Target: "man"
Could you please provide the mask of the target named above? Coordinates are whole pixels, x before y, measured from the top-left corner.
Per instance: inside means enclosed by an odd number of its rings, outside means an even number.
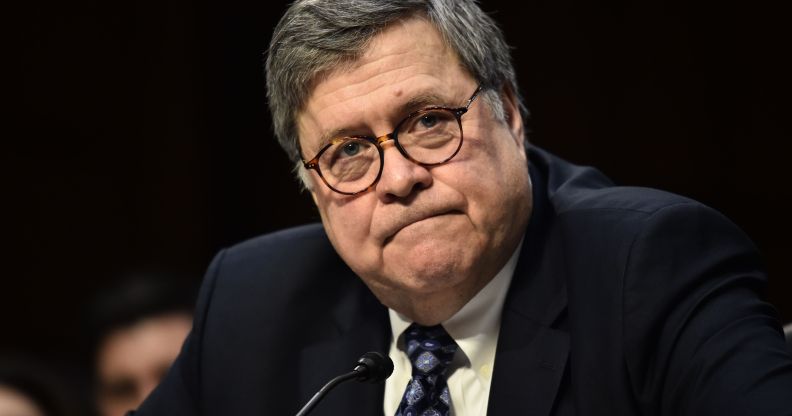
[[[308,1],[295,1],[276,28],[267,60],[268,96],[278,139],[295,164],[321,215],[323,226],[311,225],[258,238],[221,252],[211,266],[200,296],[193,331],[167,379],[140,408],[139,415],[293,414],[329,379],[350,370],[358,356],[367,351],[388,351],[396,370],[384,385],[343,384],[315,408],[313,414],[397,415],[742,414],[789,414],[792,410],[792,363],[771,308],[757,297],[765,281],[754,246],[735,226],[713,211],[693,201],[655,190],[615,187],[596,170],[572,165],[525,143],[520,101],[508,49],[493,21],[472,1]]]
[[[74,400],[70,399],[74,392],[68,389],[61,379],[55,375],[47,365],[26,354],[8,351],[0,351],[0,416],[65,416],[82,414],[78,409]]]
[[[177,356],[191,325],[194,296],[193,285],[182,283],[170,275],[146,273],[130,275],[100,294],[94,302],[91,319],[93,346],[92,352],[94,387],[94,402],[97,414],[101,416],[122,416],[131,408],[138,407],[163,378]]]

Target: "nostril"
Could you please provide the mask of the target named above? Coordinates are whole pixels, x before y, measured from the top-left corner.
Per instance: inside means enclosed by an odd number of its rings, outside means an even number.
[[[383,193],[380,193],[382,202],[385,203],[393,203],[397,202],[402,203],[409,203],[419,195],[422,191],[427,189],[431,186],[431,182],[421,181],[415,181],[412,185],[402,188],[391,189]]]

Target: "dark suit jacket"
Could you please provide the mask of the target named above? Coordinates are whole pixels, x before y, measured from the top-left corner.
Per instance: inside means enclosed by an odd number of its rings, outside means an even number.
[[[615,187],[597,170],[572,165],[534,147],[528,151],[535,207],[504,308],[489,402],[489,415],[792,415],[792,364],[772,308],[759,299],[766,279],[755,247],[741,231],[717,212],[689,199],[650,189]],[[386,352],[391,334],[386,310],[334,252],[319,223],[256,238],[220,252],[211,265],[199,298],[193,330],[167,378],[141,407],[137,415],[292,415],[325,383],[335,375],[350,371],[360,354],[372,350]],[[314,415],[382,415],[383,385],[351,383],[338,387],[314,410]]]

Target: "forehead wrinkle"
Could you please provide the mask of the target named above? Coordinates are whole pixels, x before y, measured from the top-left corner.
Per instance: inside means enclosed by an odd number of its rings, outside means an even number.
[[[353,99],[370,95],[374,91],[391,86],[398,82],[402,82],[411,76],[419,75],[438,76],[429,69],[427,69],[416,72],[409,71],[415,68],[416,62],[409,62],[401,60],[399,65],[386,65],[380,62],[378,68],[374,74],[368,74],[362,70],[366,65],[355,68],[361,71],[361,75],[354,77],[354,72],[337,72],[335,76],[350,76],[348,83],[341,88],[322,95],[322,97],[314,97],[318,104],[325,101],[336,103],[340,101],[331,97],[342,95],[342,101],[347,101]],[[332,76],[325,79],[330,79]]]

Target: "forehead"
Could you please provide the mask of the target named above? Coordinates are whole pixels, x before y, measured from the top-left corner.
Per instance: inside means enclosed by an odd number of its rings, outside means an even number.
[[[359,58],[323,76],[317,81],[302,110],[296,118],[302,148],[306,151],[313,148],[331,131],[359,130],[381,130],[390,121],[411,104],[424,104],[453,105],[460,104],[459,92],[468,90],[473,79],[462,68],[456,55],[446,44],[439,32],[423,18],[416,17],[394,23],[375,36]],[[384,126],[375,126],[379,121]]]

